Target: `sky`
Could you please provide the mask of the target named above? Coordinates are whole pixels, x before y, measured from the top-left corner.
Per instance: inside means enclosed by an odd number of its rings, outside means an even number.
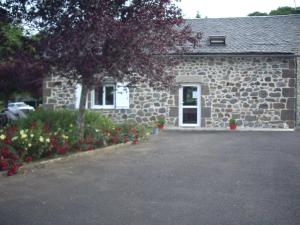
[[[276,9],[281,6],[286,6],[295,7],[295,3],[296,1],[296,6],[300,7],[300,0],[240,0],[180,0],[179,6],[183,11],[184,18],[195,18],[198,10],[202,18],[206,17],[211,18],[234,17],[241,17],[246,16],[250,13],[257,11],[269,13],[271,10]]]

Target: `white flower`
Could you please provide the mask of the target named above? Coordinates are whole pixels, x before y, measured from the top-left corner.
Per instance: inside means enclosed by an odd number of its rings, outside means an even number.
[[[32,144],[30,143],[28,143],[28,147],[32,147]]]
[[[39,140],[40,142],[44,142],[44,138],[41,136],[40,135]]]
[[[50,143],[50,139],[48,138],[46,138],[46,142],[49,143]]]
[[[27,138],[27,134],[23,133],[21,135],[22,140],[23,139]]]
[[[18,137],[16,136],[14,137],[10,140],[14,141],[18,139]]]
[[[6,137],[3,133],[0,137],[1,140],[4,140]]]
[[[33,138],[34,136],[34,134],[30,134],[30,137]]]
[[[64,139],[68,139],[68,136],[67,136],[63,134],[62,137]]]

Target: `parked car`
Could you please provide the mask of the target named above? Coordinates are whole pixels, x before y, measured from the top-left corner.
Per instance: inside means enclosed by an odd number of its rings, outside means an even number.
[[[15,102],[11,103],[8,103],[8,110],[12,112],[13,113],[17,114],[20,110],[21,111],[25,113],[32,111],[35,111],[34,107],[28,105],[23,102]]]

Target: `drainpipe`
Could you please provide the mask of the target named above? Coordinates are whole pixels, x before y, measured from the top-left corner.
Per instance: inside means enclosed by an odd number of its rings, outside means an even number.
[[[299,55],[296,55],[294,59],[295,63],[295,131],[298,127],[296,126],[298,125],[297,120],[298,122],[298,107],[299,109],[298,103],[299,105],[298,100],[298,87],[299,89],[298,84],[298,65],[299,67],[298,63]]]

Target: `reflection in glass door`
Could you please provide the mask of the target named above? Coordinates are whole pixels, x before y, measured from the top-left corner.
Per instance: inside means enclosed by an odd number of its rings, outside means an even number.
[[[180,88],[179,97],[180,110],[179,117],[179,125],[182,126],[200,126],[200,86],[196,85],[184,85]]]

